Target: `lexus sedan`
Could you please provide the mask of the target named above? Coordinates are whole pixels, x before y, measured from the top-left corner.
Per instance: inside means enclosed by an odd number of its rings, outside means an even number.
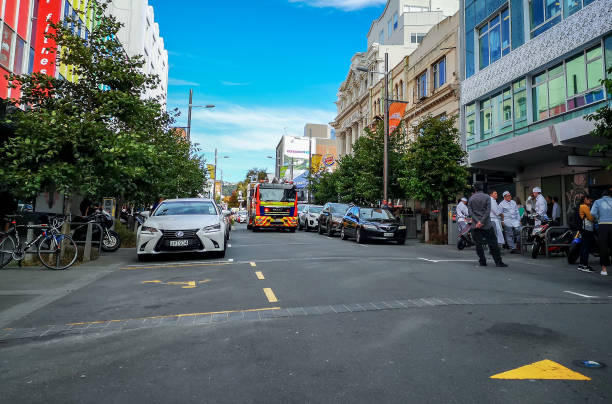
[[[342,219],[349,207],[349,205],[340,203],[334,203],[328,202],[323,207],[319,216],[318,231],[319,234],[323,234],[324,231],[329,237],[333,236],[335,232],[340,231],[342,223]]]
[[[225,256],[227,240],[226,224],[222,213],[217,205],[211,199],[173,199],[164,201],[150,214],[144,211],[141,215],[147,218],[137,232],[137,249],[138,259],[142,260],[147,256],[169,253],[202,252],[212,252],[221,257]]]
[[[318,219],[323,207],[318,205],[308,205],[299,213],[298,224],[298,230],[304,229],[307,231],[318,228]]]
[[[406,234],[406,226],[401,224],[397,218],[392,215],[388,210],[381,208],[363,208],[355,206],[349,209],[343,217],[340,238],[345,240],[351,237],[355,237],[357,243],[364,243],[367,239],[374,240],[394,241],[401,245],[405,244]]]

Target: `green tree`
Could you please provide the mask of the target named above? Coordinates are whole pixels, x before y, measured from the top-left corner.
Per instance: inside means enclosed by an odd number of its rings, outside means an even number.
[[[606,170],[612,170],[612,160],[610,157],[612,150],[612,110],[609,101],[606,105],[599,109],[594,113],[586,116],[585,119],[595,123],[595,129],[589,133],[592,136],[602,139],[603,143],[598,144],[593,147],[590,153],[592,155],[598,155],[602,154],[606,159]],[[608,77],[601,81],[605,87],[608,95],[612,93],[612,68],[607,69]]]
[[[444,120],[427,116],[415,129],[415,140],[409,144],[399,182],[409,196],[414,199],[431,203],[441,211],[449,201],[466,190],[469,172],[464,163],[466,155],[460,144],[459,132],[455,127],[455,117]],[[442,235],[442,215],[438,214],[438,230]]]
[[[315,204],[324,204],[327,202],[338,202],[338,189],[337,185],[338,175],[338,171],[330,172],[323,171],[309,177],[309,189],[312,194],[313,198]]]
[[[235,208],[239,207],[238,197],[238,193],[237,190],[234,190],[228,199],[228,207],[231,208]]]
[[[157,195],[168,197],[196,195],[201,190],[206,177],[203,160],[195,155],[196,149],[171,129],[176,115],[167,113],[158,100],[144,98],[147,91],[159,85],[158,76],[143,74],[143,57],[128,57],[116,38],[121,24],[105,13],[109,1],[90,1],[88,7],[93,7],[97,23],[86,40],[77,36],[70,27],[81,23],[77,19],[67,18],[65,23],[52,24],[53,30],[46,35],[58,44],[57,64],[70,65],[77,80],[72,82],[37,73],[26,75],[12,75],[8,78],[13,88],[20,87],[22,94],[21,101],[11,100],[13,105],[28,105],[26,109],[17,111],[5,119],[5,123],[14,125],[16,132],[0,145],[0,175],[10,186],[14,194],[21,197],[31,197],[44,190],[56,190],[67,194],[76,193],[93,196],[116,195],[137,202],[151,202]]]

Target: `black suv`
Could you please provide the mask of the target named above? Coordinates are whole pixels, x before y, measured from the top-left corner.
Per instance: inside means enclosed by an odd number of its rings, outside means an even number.
[[[362,243],[369,239],[375,240],[394,241],[401,245],[405,244],[406,234],[406,226],[401,224],[397,218],[389,211],[383,208],[362,208],[354,206],[350,208],[343,217],[341,228],[341,239],[345,240],[350,237],[355,237],[357,243]]]
[[[331,237],[336,231],[340,231],[342,219],[349,207],[349,205],[340,203],[335,203],[327,202],[324,206],[320,214],[318,224],[318,233],[321,234],[325,231],[327,235]]]

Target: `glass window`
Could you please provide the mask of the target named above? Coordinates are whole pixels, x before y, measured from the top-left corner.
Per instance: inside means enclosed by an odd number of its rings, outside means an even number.
[[[421,43],[423,39],[426,34],[424,33],[411,33],[411,43]]]
[[[522,0],[510,0],[511,21],[510,23],[512,28],[511,31],[511,45],[513,49],[521,46],[524,42],[524,23],[523,19],[524,15],[523,2]]]
[[[563,0],[564,16],[564,18],[566,18],[578,11],[582,8],[581,0]]]
[[[566,112],[565,103],[565,81],[562,74],[557,77],[550,80],[549,83],[549,112],[551,117]]]
[[[384,44],[384,30],[381,30],[379,34],[379,44]]]
[[[612,35],[607,36],[604,41],[605,50],[605,54],[606,64],[605,63],[606,70],[612,68]]]
[[[482,69],[489,65],[489,46],[488,33],[483,34],[485,35],[480,36],[479,41],[479,68]]]
[[[469,145],[473,144],[476,140],[475,131],[475,104],[473,103],[465,107],[466,119],[466,144]]]
[[[427,96],[427,72],[423,72],[417,79],[418,91],[418,95],[419,99],[424,98]]]
[[[4,28],[2,34],[2,40],[0,54],[0,65],[4,66],[6,69],[10,69],[9,62],[10,64],[10,59],[13,47],[13,39],[15,35],[14,31],[9,28],[8,24],[4,24]]]
[[[480,123],[481,139],[486,139],[490,137],[491,127],[491,101],[488,99],[481,103],[480,118]]]
[[[501,13],[496,15],[486,24],[479,29],[479,65],[481,69],[498,60],[503,56],[509,53],[511,41],[510,34],[510,18],[509,11],[506,7]]]
[[[388,20],[388,28],[387,32],[388,34],[388,38],[390,38],[392,34],[393,29],[392,28],[392,21],[390,20]]]
[[[162,216],[185,215],[217,215],[218,213],[213,203],[209,202],[182,201],[180,202],[162,202],[154,212],[152,216]]]
[[[547,83],[544,83],[532,88],[533,94],[533,109],[534,121],[536,121],[548,118],[548,87]]]
[[[475,65],[474,44],[474,30],[467,32],[465,40],[465,51],[466,53],[465,58],[466,78],[471,77],[475,72]]]
[[[586,71],[585,66],[584,55],[580,54],[566,62],[566,70],[567,92],[568,98],[576,94],[583,93],[586,89]]]
[[[395,14],[394,12],[393,19],[393,28],[395,31],[398,27],[398,16],[397,11]]]
[[[509,10],[507,9],[502,12],[501,17],[501,42],[502,56],[504,56],[510,52],[510,45],[511,41],[510,36],[510,21]]]
[[[33,71],[34,60],[35,54],[34,48],[30,48],[29,53],[29,61],[28,70],[28,74],[31,74]]]
[[[521,79],[523,80],[518,81],[513,84],[514,117],[515,128],[521,128],[527,125],[527,111],[526,88],[526,79]]]
[[[489,39],[490,59],[490,63],[493,63],[501,58],[501,44],[500,27],[497,23],[489,32]]]
[[[561,21],[561,0],[530,0],[530,17],[532,38],[547,30],[554,25]]]
[[[17,35],[17,39],[15,48],[15,52],[13,72],[16,74],[20,74],[24,73],[23,68],[23,61],[25,46],[25,41],[18,36]]]
[[[436,89],[440,87],[445,84],[446,71],[445,70],[445,58],[444,58],[438,62],[433,66],[434,82],[434,88]]]
[[[587,85],[589,89],[600,86],[602,81],[604,77],[603,62],[603,57],[596,60],[587,63]]]

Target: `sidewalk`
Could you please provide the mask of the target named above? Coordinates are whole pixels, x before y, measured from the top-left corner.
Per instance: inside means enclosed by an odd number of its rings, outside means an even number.
[[[10,323],[31,313],[58,299],[107,275],[132,258],[135,253],[134,249],[127,248],[119,250],[113,253],[105,253],[97,260],[73,267],[67,270],[55,271],[40,267],[11,267],[0,270],[0,328],[4,328]]]

